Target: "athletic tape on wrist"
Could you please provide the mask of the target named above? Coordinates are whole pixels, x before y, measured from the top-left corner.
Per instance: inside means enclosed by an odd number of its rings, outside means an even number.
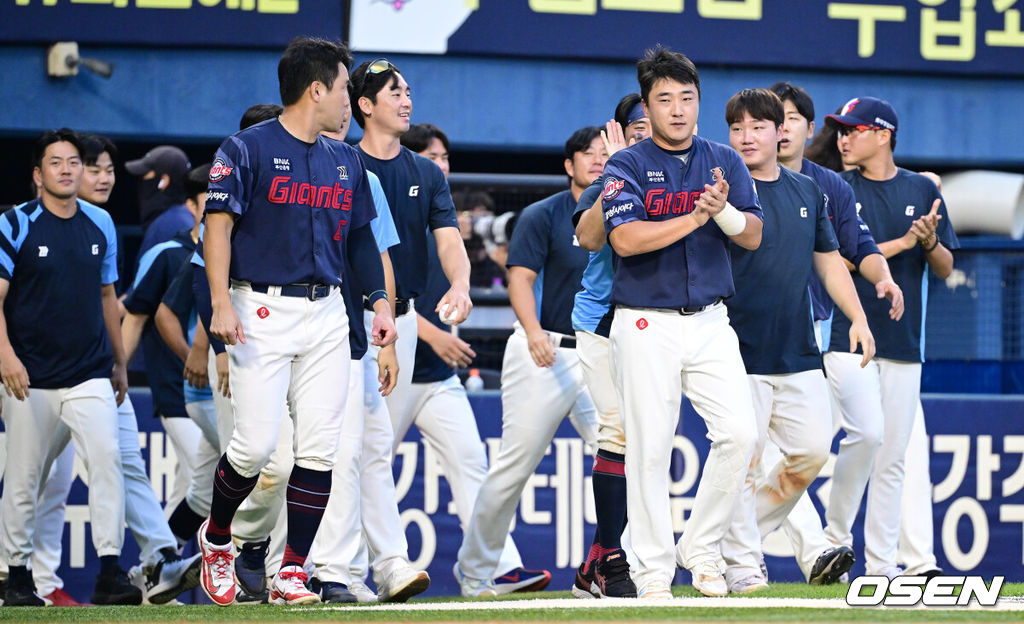
[[[720,228],[726,235],[731,236],[737,235],[742,233],[746,226],[746,220],[743,213],[727,202],[725,208],[713,217]]]

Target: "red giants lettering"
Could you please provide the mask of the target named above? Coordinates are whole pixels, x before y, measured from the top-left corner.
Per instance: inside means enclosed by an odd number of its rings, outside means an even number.
[[[312,207],[340,209],[347,211],[351,210],[352,196],[352,190],[342,188],[337,182],[332,186],[318,186],[305,183],[291,182],[291,178],[286,176],[278,176],[273,178],[267,198],[270,203],[306,205]]]
[[[690,214],[693,210],[695,201],[699,198],[702,191],[681,191],[674,193],[670,193],[665,189],[652,189],[646,192],[645,201],[645,206],[649,216]]]

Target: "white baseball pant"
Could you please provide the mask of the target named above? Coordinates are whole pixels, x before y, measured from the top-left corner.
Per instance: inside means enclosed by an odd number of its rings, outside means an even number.
[[[851,529],[857,513],[864,486],[855,487],[870,478],[865,523],[865,566],[868,574],[884,574],[887,569],[896,566],[901,513],[899,504],[893,503],[902,499],[904,476],[904,460],[920,396],[921,364],[877,358],[862,370],[859,364],[861,356],[847,353],[827,352],[824,358],[830,384],[840,403],[847,436],[841,443],[836,465],[829,507],[826,511],[826,536],[831,542],[852,546]],[[875,439],[880,442],[873,461],[862,461],[870,452],[869,446]],[[870,414],[868,408],[877,400],[882,408]],[[858,433],[853,442],[847,443],[854,431]],[[855,396],[861,403],[851,403]]]
[[[93,544],[98,556],[119,555],[123,544],[125,511],[123,474],[119,444],[117,406],[109,379],[92,379],[72,387],[52,390],[32,389],[29,397],[22,401],[3,395],[3,411],[7,433],[7,466],[2,507],[3,525],[0,538],[9,565],[27,565],[31,557],[36,529],[38,501],[42,478],[49,471],[48,456],[55,439],[63,435],[62,428],[69,430],[78,454],[89,472],[89,501]]]
[[[934,534],[933,523],[929,521],[915,521],[914,518],[932,518],[932,503],[933,487],[930,476],[930,440],[926,430],[923,408],[919,401],[916,411],[905,458],[905,478],[901,504],[901,515],[898,554],[898,561],[903,564],[907,575],[917,574],[938,568],[934,550]]]
[[[506,345],[502,368],[502,435],[500,449],[477,496],[471,519],[466,529],[458,557],[458,564],[463,575],[472,579],[494,579],[519,499],[527,481],[541,461],[559,425],[567,415],[585,443],[594,447],[597,440],[597,421],[596,410],[584,383],[578,355],[575,349],[557,348],[555,362],[551,367],[538,367],[531,357],[525,333],[518,321]]]
[[[621,407],[626,440],[625,469],[627,481],[627,507],[632,545],[638,563],[631,575],[639,590],[655,580],[671,584],[677,564],[689,569],[706,560],[718,562],[721,557],[719,544],[725,534],[747,475],[756,440],[756,423],[749,388],[735,333],[730,326],[726,306],[719,304],[697,314],[684,315],[672,310],[617,308],[611,330],[612,370]],[[711,449],[699,483],[692,510],[673,555],[673,529],[669,498],[669,467],[683,393],[706,423]]]
[[[178,505],[185,499],[191,485],[194,472],[196,468],[196,452],[203,437],[202,431],[191,418],[175,417],[170,418],[161,416],[160,420],[163,428],[166,433],[176,458],[173,480],[169,485],[164,507],[164,514],[168,517]],[[213,466],[210,465],[210,481],[212,489]]]
[[[338,384],[338,378],[347,379],[350,366],[348,321],[342,296],[336,287],[327,296],[312,302],[306,298],[254,292],[247,284],[234,282],[230,291],[232,304],[244,327],[246,342],[228,346],[231,398],[235,419],[234,430],[226,452],[227,459],[241,476],[256,476],[268,462],[278,443],[283,416],[280,406],[287,402],[294,430],[295,465],[312,470],[326,471],[333,468],[345,407],[347,384]]]
[[[748,375],[751,395],[757,420],[758,441],[754,451],[754,460],[721,548],[727,566],[726,579],[729,584],[752,574],[759,574],[762,538],[777,528],[789,514],[829,457],[832,424],[827,383],[820,369],[789,374],[775,375]],[[779,460],[768,464],[762,463],[762,452],[769,437],[782,454]]]
[[[575,333],[577,340],[577,352],[584,381],[595,406],[598,420],[597,447],[606,451],[621,454],[625,454],[625,437],[619,405],[615,390],[615,384],[612,376],[610,340],[595,333],[578,330]]]

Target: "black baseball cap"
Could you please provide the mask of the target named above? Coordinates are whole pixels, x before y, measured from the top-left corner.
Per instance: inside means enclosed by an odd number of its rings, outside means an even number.
[[[159,175],[167,174],[174,178],[181,178],[188,172],[191,166],[186,154],[178,147],[167,145],[163,145],[150,150],[143,158],[129,161],[125,165],[126,170],[133,175],[142,176],[153,170]]]
[[[890,130],[896,132],[898,124],[898,118],[894,109],[889,102],[875,97],[862,97],[850,100],[842,108],[840,113],[826,115],[826,123],[835,123],[846,126],[863,126]]]

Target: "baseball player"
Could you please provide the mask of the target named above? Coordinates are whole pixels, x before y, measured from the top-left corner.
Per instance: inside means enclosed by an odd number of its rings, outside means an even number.
[[[732,97],[725,108],[731,145],[741,156],[755,182],[761,207],[766,216],[762,244],[754,251],[733,246],[731,253],[736,294],[726,302],[732,324],[738,337],[754,404],[758,439],[742,496],[722,545],[729,591],[740,595],[769,588],[760,566],[762,537],[779,526],[828,459],[833,432],[829,396],[810,314],[809,278],[813,270],[832,299],[853,320],[849,332],[849,344],[863,347],[862,367],[868,363],[874,352],[873,339],[848,271],[842,259],[826,207],[827,199],[814,181],[779,165],[777,153],[784,116],[782,100],[768,89],[744,89]],[[784,456],[769,465],[759,461],[769,434]]]
[[[413,412],[412,419],[437,456],[450,486],[456,511],[463,530],[469,522],[477,494],[487,474],[487,458],[465,389],[454,369],[470,367],[475,354],[469,344],[459,338],[434,310],[439,300],[451,288],[436,253],[436,244],[428,236],[427,243],[428,274],[424,292],[419,298],[417,325],[418,336],[408,407]],[[493,589],[500,594],[543,590],[552,577],[548,571],[525,569],[518,548],[508,534],[496,570]],[[448,140],[443,131],[431,124],[417,124],[401,137],[402,145],[437,163],[446,178],[448,174]],[[404,432],[396,432],[396,442],[404,436]]]
[[[438,309],[447,305],[447,319],[458,324],[466,318],[472,306],[468,295],[469,263],[459,231],[448,186],[438,166],[402,147],[399,138],[408,128],[412,106],[409,86],[401,72],[385,58],[360,65],[353,73],[350,91],[353,102],[352,115],[365,132],[357,148],[368,170],[378,175],[402,243],[390,250],[396,285],[395,313],[402,340],[396,344],[398,360],[397,384],[386,400],[378,393],[367,391],[360,476],[362,528],[371,555],[370,564],[380,600],[400,602],[425,590],[431,581],[427,572],[413,569],[408,561],[408,547],[398,510],[391,469],[394,445],[410,424],[412,414],[406,398],[413,365],[417,331],[414,299],[422,293],[426,282],[426,237],[433,234],[441,264],[452,286],[438,304]],[[373,387],[378,369],[379,350],[371,346],[364,358],[365,387]],[[359,538],[358,532],[337,529],[333,552],[352,552],[351,541]]]
[[[611,247],[607,245],[600,201],[605,179],[602,175],[583,192],[573,217],[580,246],[591,252],[581,283],[581,289],[575,296],[572,319],[583,378],[598,413],[598,448],[593,468],[592,481],[597,523],[593,543],[586,559],[578,569],[571,593],[579,598],[604,597],[636,597],[636,587],[629,575],[629,566],[621,546],[621,537],[626,525],[626,487],[624,465],[625,438],[611,371],[608,335],[614,311],[610,304],[613,273]],[[650,126],[639,93],[624,96],[616,108],[614,119],[608,123],[602,136],[609,155],[650,136]]]
[[[0,298],[3,302],[0,338],[0,375],[4,381],[3,412],[7,433],[7,458],[0,538],[9,567],[4,606],[43,606],[27,566],[32,554],[40,481],[49,472],[51,449],[63,450],[61,442],[71,437],[89,472],[89,500],[93,542],[102,566],[91,601],[96,604],[139,604],[143,596],[117,564],[123,541],[124,485],[118,436],[117,405],[128,391],[114,284],[117,280],[115,225],[106,211],[76,199],[83,169],[79,139],[70,129],[45,132],[35,144],[33,177],[41,197],[5,213],[0,220]]]
[[[281,567],[270,584],[270,602],[300,605],[321,600],[304,586],[307,576],[302,568],[329,498],[333,465],[345,409],[347,386],[336,381],[349,375],[349,335],[347,315],[339,288],[346,263],[361,267],[360,283],[376,314],[372,334],[376,344],[389,344],[396,338],[379,257],[368,223],[375,216],[365,171],[356,153],[349,146],[320,137],[319,132],[339,129],[348,95],[349,52],[342,44],[302,37],[292,40],[279,63],[279,79],[284,111],[278,119],[254,126],[227,139],[216,154],[207,196],[204,253],[213,309],[209,333],[229,346],[231,397],[236,419],[231,441],[216,470],[210,516],[199,530],[203,588],[217,605],[232,604],[236,591],[232,561],[231,520],[276,446],[282,418],[280,407],[287,401],[294,429],[294,461],[287,492],[287,543]]]
[[[897,167],[892,159],[899,120],[890,103],[870,96],[849,100],[838,115],[827,115],[827,123],[837,125],[839,149],[845,164],[857,167],[840,174],[853,188],[861,214],[888,260],[893,277],[904,293],[906,313],[898,323],[889,317],[887,304],[876,300],[872,285],[858,275],[854,280],[877,341],[877,360],[864,370],[854,366],[845,336],[850,320],[836,312],[825,359],[829,382],[841,405],[844,429],[861,434],[840,446],[826,518],[826,535],[834,544],[852,545],[851,528],[860,505],[864,481],[870,476],[865,527],[865,565],[867,573],[893,577],[903,573],[896,564],[900,521],[899,501],[902,495],[905,454],[920,397],[920,378],[923,349],[924,313],[927,297],[924,269],[929,268],[942,279],[954,269],[951,250],[959,246],[938,190],[929,178]]]
[[[631,544],[638,562],[632,574],[640,598],[670,598],[674,563],[691,570],[693,586],[705,595],[724,596],[728,589],[719,567],[719,546],[739,497],[755,443],[756,420],[737,339],[722,300],[734,294],[729,257],[729,240],[749,250],[761,244],[762,217],[750,175],[736,151],[693,134],[699,109],[700,85],[696,68],[686,56],[658,46],[638,62],[638,78],[653,137],[613,154],[607,165],[603,200],[604,220],[613,251],[618,255],[611,295],[616,309],[610,332],[613,374],[626,438],[625,469]],[[684,532],[673,554],[668,471],[681,400],[684,392],[705,422],[713,442]]]
[[[595,445],[598,432],[594,405],[584,385],[572,329],[572,296],[578,289],[589,254],[576,244],[571,217],[581,193],[602,173],[607,157],[598,127],[584,127],[571,134],[565,145],[565,168],[570,188],[524,208],[513,231],[509,249],[509,299],[518,320],[507,343],[502,368],[502,435],[500,449],[477,496],[470,523],[466,527],[456,569],[463,597],[484,597],[497,595],[492,581],[523,488],[544,455],[560,422],[568,415],[584,442]]]
[[[804,89],[781,81],[769,87],[782,100],[785,114],[779,146],[779,164],[810,177],[819,185],[827,198],[826,207],[839,244],[840,255],[849,262],[849,269],[858,271],[875,285],[879,297],[888,297],[891,303],[890,317],[899,321],[903,312],[902,292],[892,279],[885,259],[881,254],[868,228],[857,214],[852,188],[838,174],[805,158],[804,151],[808,140],[814,133],[814,103]],[[810,584],[827,584],[836,582],[852,565],[855,559],[853,550],[848,546],[831,544],[825,537],[820,518],[808,496],[804,494],[782,524],[794,547],[797,562]],[[811,275],[811,302],[815,324],[815,336],[820,350],[822,325],[829,326],[833,308],[832,301],[816,275]],[[777,447],[770,439],[766,444],[762,464],[771,465],[783,458]],[[833,413],[833,430],[839,429],[838,414]]]

